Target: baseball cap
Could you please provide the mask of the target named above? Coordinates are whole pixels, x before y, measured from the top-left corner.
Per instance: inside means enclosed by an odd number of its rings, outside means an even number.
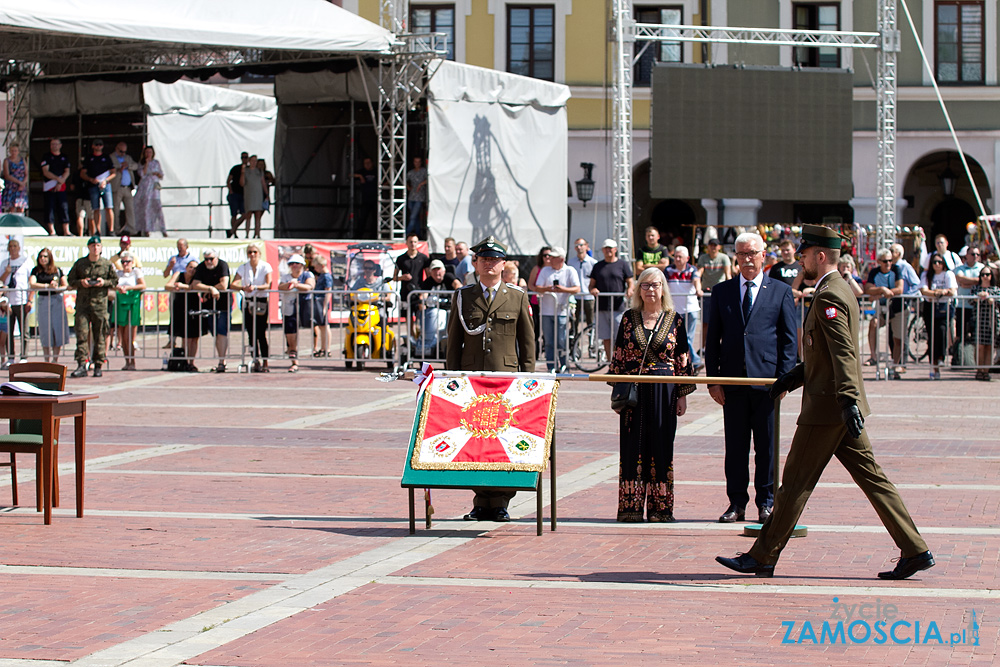
[[[566,254],[565,249],[559,246],[555,246],[551,248],[550,253],[551,256],[556,257],[565,258]]]
[[[445,267],[442,261],[438,259],[430,261],[429,270],[440,269],[444,269]]]
[[[288,264],[292,264],[296,263],[300,264],[305,265],[305,261],[303,256],[299,254],[293,254],[287,261]]]
[[[126,235],[122,235],[120,239],[120,243],[131,243],[131,239],[130,236]]]
[[[602,245],[602,248],[613,248],[618,249],[618,243],[612,239],[608,238],[609,239],[605,239]]]

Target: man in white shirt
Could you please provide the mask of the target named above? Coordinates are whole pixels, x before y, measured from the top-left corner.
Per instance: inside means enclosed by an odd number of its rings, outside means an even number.
[[[952,251],[948,250],[949,245],[947,237],[942,234],[935,235],[934,243],[936,252],[943,257],[947,270],[953,270],[961,263],[961,259],[957,254]],[[922,241],[921,246],[920,266],[924,271],[928,268],[930,253],[927,252],[926,243]]]
[[[704,365],[700,355],[696,351],[698,347],[695,342],[695,337],[701,308],[699,298],[703,296],[700,278],[697,268],[689,263],[689,250],[684,246],[678,246],[674,249],[673,264],[663,268],[668,287],[673,298],[675,312],[684,319],[692,361],[696,372]]]
[[[568,307],[570,295],[580,292],[579,272],[565,263],[565,250],[557,246],[550,250],[550,264],[540,270],[536,279],[536,290],[539,294],[539,303],[546,354],[546,364],[549,372],[563,371],[568,362],[568,347],[567,330]]]

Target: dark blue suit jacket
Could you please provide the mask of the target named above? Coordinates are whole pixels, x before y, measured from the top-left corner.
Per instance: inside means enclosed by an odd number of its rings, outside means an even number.
[[[748,321],[744,323],[740,293],[741,276],[738,272],[736,277],[713,286],[711,294],[709,323],[705,345],[706,374],[710,377],[717,376],[775,378],[792,369],[796,362],[797,332],[795,306],[791,288],[783,282],[771,279],[765,273]],[[764,391],[768,387],[754,387]]]

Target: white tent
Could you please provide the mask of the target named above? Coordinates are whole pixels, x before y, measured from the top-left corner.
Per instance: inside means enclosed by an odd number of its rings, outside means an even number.
[[[493,233],[514,254],[535,254],[541,245],[567,245],[567,121],[565,105],[571,94],[568,87],[531,78],[445,61],[431,80],[428,92],[429,108],[429,137],[428,174],[429,198],[428,237],[432,252],[442,250],[444,239],[449,236],[475,243]]]
[[[245,151],[267,161],[269,171],[275,172],[273,152],[277,106],[275,98],[202,84],[180,81],[173,84],[144,83],[142,90],[147,109],[148,142],[155,147],[164,172],[162,199],[164,206],[185,206],[168,209],[170,227],[181,229],[204,228],[207,224],[205,202],[218,201],[219,191],[214,188],[194,188],[210,184],[224,184],[230,168],[239,162],[240,152]],[[229,216],[228,207],[213,209],[212,229],[228,229]],[[185,189],[170,189],[178,185]]]
[[[130,43],[138,42],[223,47],[250,47],[270,50],[379,53],[388,51],[393,39],[391,33],[356,15],[324,0],[284,0],[277,4],[270,0],[198,0],[143,1],[128,3],[111,0],[0,0],[0,25],[21,32],[34,32],[108,39]],[[17,57],[5,42],[3,52],[5,58]],[[11,47],[17,42],[11,34]]]

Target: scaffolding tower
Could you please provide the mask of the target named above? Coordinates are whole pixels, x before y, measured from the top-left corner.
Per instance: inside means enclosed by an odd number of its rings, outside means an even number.
[[[397,36],[393,52],[380,58],[378,64],[378,112],[376,122],[378,133],[378,236],[380,240],[397,241],[404,240],[407,220],[406,196],[407,150],[407,115],[425,93],[427,85],[447,51],[446,35],[442,33],[407,34],[408,0],[381,0],[379,17],[381,26]]]
[[[873,49],[878,51],[876,92],[878,161],[876,244],[879,248],[888,246],[895,237],[896,217],[895,198],[896,90],[897,86],[896,67],[900,39],[896,21],[897,0],[878,0],[877,32],[800,30],[635,23],[632,18],[632,0],[613,0],[612,11],[614,54],[613,79],[613,107],[614,121],[612,151],[613,184],[612,225],[615,239],[623,256],[632,256],[632,74],[634,62],[633,45],[636,41],[667,42],[685,42],[787,46],[822,46],[841,49]]]

